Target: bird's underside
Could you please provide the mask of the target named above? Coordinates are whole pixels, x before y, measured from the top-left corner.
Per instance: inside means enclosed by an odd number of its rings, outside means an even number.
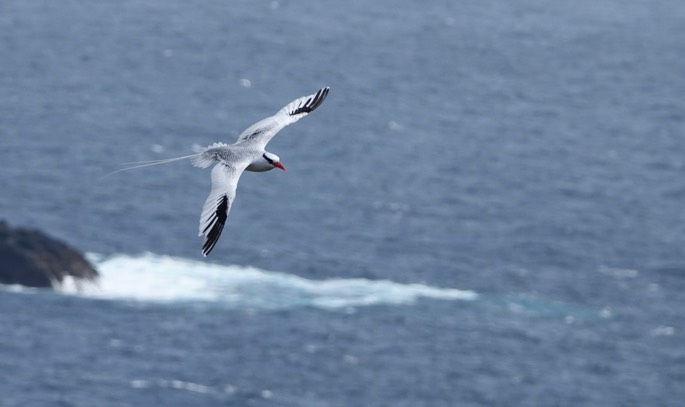
[[[225,226],[236,192],[238,181],[241,175],[249,166],[252,171],[263,171],[275,168],[285,169],[276,155],[264,150],[269,141],[284,127],[297,121],[319,107],[328,94],[330,88],[326,87],[321,89],[314,94],[296,99],[284,107],[275,114],[252,125],[242,132],[234,144],[215,143],[193,157],[193,165],[204,168],[216,163],[211,172],[211,189],[200,216],[199,235],[204,237],[202,248],[203,255],[207,256],[215,247]]]

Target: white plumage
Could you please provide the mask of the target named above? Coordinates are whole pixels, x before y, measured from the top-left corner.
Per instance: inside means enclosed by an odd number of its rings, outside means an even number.
[[[297,121],[316,109],[326,98],[330,90],[326,86],[314,94],[296,99],[274,114],[252,125],[242,132],[234,144],[214,143],[196,154],[174,158],[133,163],[128,163],[136,165],[115,172],[187,159],[192,159],[192,164],[203,169],[217,163],[211,172],[211,189],[202,209],[199,225],[199,236],[205,236],[201,251],[206,257],[215,246],[222,232],[232,205],[235,199],[238,181],[243,171],[263,172],[276,168],[285,169],[278,156],[264,150],[269,141],[284,127]]]

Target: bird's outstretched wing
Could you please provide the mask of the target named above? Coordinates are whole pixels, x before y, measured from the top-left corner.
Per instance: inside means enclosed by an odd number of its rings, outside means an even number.
[[[250,163],[246,162],[235,167],[224,163],[219,163],[211,170],[211,190],[208,197],[205,202],[200,219],[199,228],[199,236],[204,236],[204,241],[202,247],[202,253],[205,257],[211,252],[220,237],[236,194],[237,185],[240,177],[245,168]]]
[[[256,123],[244,130],[238,138],[237,143],[254,143],[262,148],[264,148],[274,135],[287,125],[294,123],[319,107],[326,98],[329,92],[329,87],[324,87],[314,94],[296,99],[277,112],[275,115],[264,119]]]

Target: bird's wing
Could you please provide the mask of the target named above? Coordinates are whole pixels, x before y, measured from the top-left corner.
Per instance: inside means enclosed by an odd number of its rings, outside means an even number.
[[[202,248],[202,252],[205,257],[210,253],[216,244],[221,234],[227,219],[232,204],[235,198],[237,185],[240,177],[249,162],[240,163],[234,166],[220,162],[211,170],[211,190],[208,197],[205,202],[200,219],[199,228],[199,236],[205,236]]]
[[[272,116],[264,119],[256,123],[244,130],[238,138],[237,143],[254,143],[263,149],[273,136],[278,133],[281,129],[290,124],[294,123],[316,109],[326,98],[329,92],[329,87],[324,87],[314,94],[296,99],[287,105]]]

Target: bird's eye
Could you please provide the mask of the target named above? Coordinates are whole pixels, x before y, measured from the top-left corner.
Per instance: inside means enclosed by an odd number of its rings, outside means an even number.
[[[271,159],[265,154],[263,154],[263,158],[270,164],[273,164],[274,161]]]

